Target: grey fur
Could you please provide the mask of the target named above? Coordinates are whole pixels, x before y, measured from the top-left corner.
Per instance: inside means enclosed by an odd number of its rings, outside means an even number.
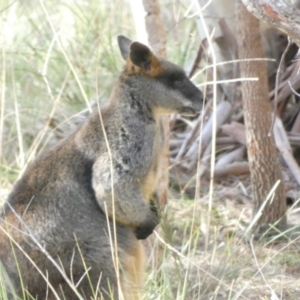
[[[36,244],[35,240],[44,247],[45,251],[62,266],[66,273],[75,283],[82,279],[78,289],[88,300],[92,295],[90,283],[96,288],[101,273],[100,291],[105,299],[111,299],[106,292],[112,288],[116,299],[118,294],[116,277],[111,254],[107,217],[112,231],[113,210],[115,214],[122,286],[126,288],[125,299],[139,299],[138,293],[124,283],[128,279],[131,285],[140,285],[139,273],[142,268],[142,247],[139,239],[144,239],[150,234],[158,223],[157,215],[151,206],[150,202],[160,176],[161,155],[164,139],[160,118],[161,113],[199,112],[202,105],[202,94],[187,78],[181,68],[167,61],[155,57],[145,45],[132,47],[129,39],[119,35],[118,40],[121,53],[127,63],[114,88],[108,106],[101,111],[101,116],[97,109],[80,128],[47,153],[39,157],[26,171],[22,177],[16,184],[10,195],[0,222],[0,259],[18,295],[22,295],[19,275],[11,248],[11,244],[4,231],[8,231],[11,236],[31,258],[48,279],[59,295],[64,294],[66,300],[75,299],[75,295],[57,269]],[[16,256],[24,285],[33,296],[40,300],[46,297],[47,284],[32,264],[16,246],[14,246]],[[141,69],[130,61],[131,56],[138,57],[139,62],[145,60],[154,64]],[[84,276],[85,270],[82,257],[88,270],[89,280]],[[48,300],[56,299],[49,289]],[[11,293],[8,299],[16,299]],[[104,128],[100,122],[102,117]]]
[[[117,38],[120,51],[122,56],[124,60],[127,60],[129,57],[130,50],[130,46],[132,42],[131,40],[126,37],[122,35],[118,35]]]

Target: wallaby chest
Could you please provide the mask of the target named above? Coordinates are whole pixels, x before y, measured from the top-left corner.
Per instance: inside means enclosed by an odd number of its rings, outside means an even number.
[[[162,125],[160,120],[158,120],[156,126],[155,135],[153,140],[151,160],[150,165],[146,173],[146,174],[142,180],[142,187],[143,195],[148,202],[155,191],[158,184],[159,178],[161,177],[162,169],[162,160],[163,162],[162,152],[164,141],[164,133]]]
[[[141,115],[137,118],[133,117],[135,111],[126,112],[122,111],[122,115],[116,116],[110,118],[116,121],[105,128],[113,161],[114,168],[117,172],[116,177],[128,176],[128,179],[136,180],[139,184],[142,190],[144,200],[148,202],[154,192],[157,185],[159,176],[161,172],[161,162],[162,158],[161,154],[164,141],[164,134],[160,120],[160,118],[154,119],[150,122],[141,119]],[[104,149],[100,152],[104,153],[108,151],[107,145],[103,145]]]

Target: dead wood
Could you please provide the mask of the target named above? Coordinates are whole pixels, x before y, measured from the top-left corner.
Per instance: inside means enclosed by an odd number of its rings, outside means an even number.
[[[226,136],[220,136],[222,137],[217,137],[217,141],[216,139],[217,146],[221,146],[224,145],[225,147],[231,145],[235,145],[233,146],[240,144],[235,138]]]
[[[291,146],[295,146],[296,147],[300,146],[300,133],[292,132],[287,132],[288,138],[291,145]]]
[[[222,132],[226,134],[235,140],[244,145],[246,145],[246,138],[245,131],[245,127],[243,124],[236,122],[232,122],[229,124],[225,124],[221,127],[222,131]]]
[[[242,160],[245,155],[246,151],[246,147],[242,146],[230,152],[224,154],[220,156],[215,166],[216,169],[224,167],[229,164],[236,161]]]
[[[255,15],[256,17],[261,19],[284,32],[291,37],[292,40],[300,46],[300,29],[299,10],[291,1],[285,0],[276,1],[260,0],[243,0],[243,2],[249,11]]]
[[[289,142],[288,137],[281,121],[278,117],[276,117],[274,127],[274,136],[276,144],[276,145],[282,156],[287,165],[294,177],[298,184],[300,185],[300,169],[298,164],[293,156],[291,147]]]
[[[280,78],[280,80],[278,86],[278,91],[280,91],[286,84],[288,80],[289,80],[291,76],[294,76],[295,65],[297,64],[293,63],[292,65],[288,67],[285,71],[281,73]],[[275,95],[275,89],[273,89],[273,90],[269,92],[269,96],[272,101]]]
[[[215,168],[215,171],[213,175],[216,177],[221,177],[231,175],[237,175],[248,174],[250,171],[248,162],[236,162],[217,168]],[[210,172],[211,171],[206,169],[203,173],[203,176],[208,177],[212,176],[211,175]]]
[[[201,134],[201,138],[200,142],[199,139],[195,140],[186,154],[186,157],[195,160],[198,156],[195,157],[195,152],[197,155],[199,146],[199,141],[201,147],[199,151],[200,151],[200,156],[202,155],[201,154],[205,149],[212,138],[213,115],[211,115],[209,119],[204,126],[203,130]],[[229,118],[231,113],[232,106],[229,102],[225,101],[222,102],[218,104],[216,113],[217,123],[216,130],[218,131],[222,124],[226,122]]]
[[[277,103],[279,103],[283,101],[289,97],[293,94],[294,94],[293,90],[298,90],[300,87],[300,73],[297,73],[296,74],[293,72],[291,76],[286,79],[282,85],[282,87],[278,94],[278,98]],[[296,73],[296,68],[294,71],[295,71]],[[292,90],[291,88],[292,86]]]
[[[196,120],[193,125],[191,130],[187,135],[186,133],[186,137],[183,142],[181,146],[175,159],[176,159],[177,163],[180,159],[182,159],[184,155],[193,143],[199,138],[199,134],[201,126],[203,122],[204,116],[208,113],[209,107],[209,105],[207,105]]]
[[[300,117],[299,110],[298,108],[297,116],[294,123],[292,128],[291,131],[293,133],[300,133]]]

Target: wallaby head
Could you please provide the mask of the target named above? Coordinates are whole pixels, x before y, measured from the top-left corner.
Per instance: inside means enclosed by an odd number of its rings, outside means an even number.
[[[128,76],[128,80],[137,78],[138,76],[139,87],[146,96],[144,101],[148,101],[155,111],[159,113],[170,113],[195,114],[201,110],[203,102],[203,94],[189,79],[182,68],[164,59],[158,57],[145,45],[138,42],[133,42],[124,36],[120,35],[118,37],[119,47],[123,58],[126,62],[125,72]]]

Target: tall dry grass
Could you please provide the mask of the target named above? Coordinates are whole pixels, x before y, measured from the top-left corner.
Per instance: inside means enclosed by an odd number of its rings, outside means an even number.
[[[14,2],[3,0],[0,5],[1,17],[0,21],[1,43],[0,164],[0,199],[3,201],[14,183],[30,162],[41,152],[45,151],[83,122],[94,103],[105,104],[108,100],[114,80],[122,67],[122,61],[117,48],[116,36],[121,33],[134,39],[135,31],[129,3],[125,0],[113,1],[19,1]],[[189,199],[179,192],[170,191],[170,200],[162,219],[162,223],[148,243],[147,273],[143,299],[176,300],[218,299],[300,299],[299,269],[300,265],[298,237],[283,240],[281,233],[272,241],[255,241],[245,242],[238,233],[245,230],[251,219],[251,203],[219,193],[225,186],[213,182],[197,181],[196,199]],[[199,46],[198,26],[200,22],[208,33],[200,7],[192,13],[188,11],[191,1],[173,1],[161,0],[161,9],[168,36],[168,58],[189,69]],[[217,73],[214,67],[213,88],[213,106],[217,101]],[[242,180],[237,179],[228,189],[245,191]],[[0,299],[7,299],[3,284],[5,278],[0,276]],[[295,205],[289,217],[297,223],[298,209]],[[199,83],[206,79],[203,74],[195,79]],[[211,62],[217,63],[213,51]],[[212,39],[208,39],[208,43],[212,44]]]

